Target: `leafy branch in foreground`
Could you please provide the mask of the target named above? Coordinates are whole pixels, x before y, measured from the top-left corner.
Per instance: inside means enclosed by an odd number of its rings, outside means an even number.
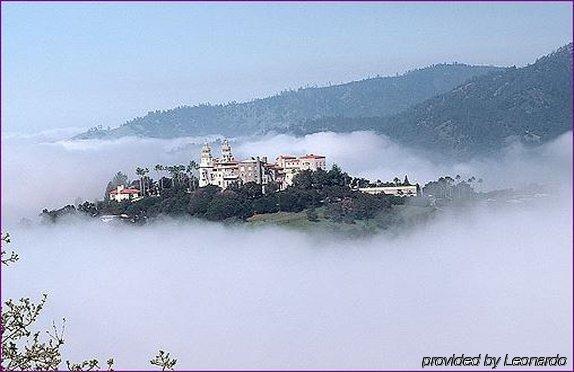
[[[11,251],[8,257],[5,256],[9,253],[2,248],[1,253],[1,264],[5,265],[9,265],[11,263],[18,261],[19,257],[17,253],[13,251]],[[7,244],[11,242],[10,235],[9,233],[2,233],[1,236],[1,243],[2,245]]]
[[[39,317],[47,301],[47,295],[43,294],[39,302],[35,303],[28,298],[22,298],[17,301],[10,299],[5,302],[2,309],[0,330],[1,342],[1,355],[0,370],[11,371],[25,371],[29,370],[56,371],[62,362],[61,348],[64,343],[65,319],[62,320],[62,325],[60,329],[53,322],[52,329],[44,331],[48,337],[40,338],[41,332],[32,330],[33,326]],[[76,363],[66,362],[68,371],[92,371],[101,370],[99,361],[95,358]],[[159,367],[163,370],[172,370],[176,363],[176,359],[172,359],[169,353],[160,350],[158,355],[149,362]],[[9,257],[5,258],[6,253],[2,247],[2,259],[1,264],[6,266],[19,260],[18,255],[12,251]],[[2,232],[1,237],[2,245],[10,243],[10,235]],[[113,370],[114,360],[110,358],[106,362],[108,372]]]
[[[70,363],[70,361],[66,362],[68,370],[71,371],[97,371],[101,370],[98,359],[90,359],[92,360],[87,360],[77,364]],[[106,361],[107,367],[107,371],[113,371],[114,360],[111,358]]]
[[[169,371],[173,371],[174,367],[178,360],[171,358],[170,353],[167,353],[162,350],[159,350],[159,353],[156,355],[154,359],[150,360],[150,363],[159,367],[164,371],[169,370]]]

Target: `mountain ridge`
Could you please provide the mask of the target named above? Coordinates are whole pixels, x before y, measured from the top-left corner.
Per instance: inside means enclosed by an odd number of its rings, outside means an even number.
[[[242,133],[258,134],[284,130],[299,123],[324,117],[334,116],[355,117],[386,116],[396,113],[433,96],[449,90],[470,78],[500,70],[498,66],[475,66],[457,63],[451,64],[437,64],[419,69],[411,70],[401,75],[370,78],[334,85],[321,87],[301,88],[282,92],[276,95],[240,103],[232,102],[227,104],[183,106],[168,110],[157,110],[131,120],[116,128],[107,130],[95,128],[74,137],[74,139],[115,138],[126,136],[134,136],[160,138],[171,138],[194,135],[222,134],[232,136]]]
[[[545,143],[572,128],[572,42],[522,67],[473,66],[462,64],[439,64],[411,71],[399,76],[371,78],[327,87],[302,88],[247,102],[216,105],[185,106],[165,111],[150,112],[145,116],[136,118],[113,130],[94,130],[78,135],[73,139],[110,138],[129,136],[164,138],[218,134],[226,136],[253,135],[269,133],[285,133],[303,135],[322,131],[345,132],[360,130],[370,130],[382,134],[403,145],[454,158],[468,158],[476,155],[496,153],[514,139],[530,144]]]
[[[346,131],[371,130],[388,136],[393,140],[408,146],[457,158],[466,158],[476,155],[496,153],[510,142],[517,139],[528,144],[545,143],[572,129],[572,42],[555,51],[538,59],[532,63],[520,68],[512,67],[473,78],[448,92],[440,94],[399,113],[385,117],[356,118],[326,117],[297,124],[289,128],[289,132],[296,134],[325,131],[338,131],[344,127]]]

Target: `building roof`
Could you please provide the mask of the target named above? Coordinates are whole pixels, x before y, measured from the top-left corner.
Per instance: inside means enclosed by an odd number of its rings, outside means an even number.
[[[224,162],[226,161],[219,161],[215,163],[214,162],[214,167],[225,166],[223,167],[236,166],[238,165],[238,162],[236,161]]]
[[[280,159],[278,158],[287,159],[296,159],[296,157],[295,156],[287,155],[280,155],[276,158]]]
[[[302,159],[310,159],[308,158],[317,159],[324,159],[325,157],[326,156],[312,154],[308,154],[300,157]]]
[[[119,191],[119,194],[139,194],[140,190],[135,188],[124,188]],[[111,191],[110,194],[118,194],[118,189]]]
[[[223,175],[223,179],[227,180],[232,179],[234,180],[239,178],[239,176],[234,174],[230,175]]]

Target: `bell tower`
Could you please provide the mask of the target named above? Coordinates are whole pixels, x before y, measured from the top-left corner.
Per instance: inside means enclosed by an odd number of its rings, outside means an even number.
[[[210,184],[210,179],[213,168],[213,159],[211,153],[211,149],[208,143],[205,143],[201,151],[201,155],[199,169],[199,187],[204,187]]]
[[[231,147],[227,139],[224,139],[221,147],[222,159],[223,162],[233,162],[234,160]]]
[[[206,142],[202,148],[201,153],[200,163],[200,167],[211,167],[212,165],[212,160],[211,149],[208,143]]]

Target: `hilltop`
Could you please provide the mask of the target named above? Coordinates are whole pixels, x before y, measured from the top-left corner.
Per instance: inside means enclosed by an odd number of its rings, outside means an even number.
[[[445,93],[440,94],[395,115],[377,118],[324,118],[304,123],[289,129],[295,133],[330,131],[372,130],[386,135],[402,144],[457,158],[465,158],[475,155],[495,152],[514,139],[530,144],[537,144],[549,141],[572,128],[572,42],[554,52],[522,68],[511,67],[474,78]]]
[[[215,134],[230,136],[286,131],[309,120],[337,116],[349,118],[383,116],[395,114],[427,99],[450,90],[471,78],[501,70],[501,68],[489,66],[473,66],[462,64],[439,64],[411,71],[399,76],[371,78],[338,85],[323,87],[303,88],[292,91],[285,91],[277,95],[248,102],[211,105],[184,106],[168,110],[150,112],[144,116],[133,119],[116,128],[107,130],[96,127],[75,137],[75,139],[91,139],[95,138],[108,139],[129,136],[160,138],[169,138]]]
[[[164,138],[218,134],[227,136],[254,135],[272,132],[301,135],[324,131],[345,132],[360,130],[372,130],[385,135],[404,145],[459,159],[496,152],[515,139],[530,144],[544,143],[571,129],[572,123],[572,42],[524,67],[505,68],[459,64],[439,64],[392,77],[378,77],[334,86],[302,89],[248,102],[213,105],[186,106],[164,111],[150,112],[145,116],[134,119],[114,129],[105,130],[96,128],[79,135],[73,139],[107,139],[129,136]]]

